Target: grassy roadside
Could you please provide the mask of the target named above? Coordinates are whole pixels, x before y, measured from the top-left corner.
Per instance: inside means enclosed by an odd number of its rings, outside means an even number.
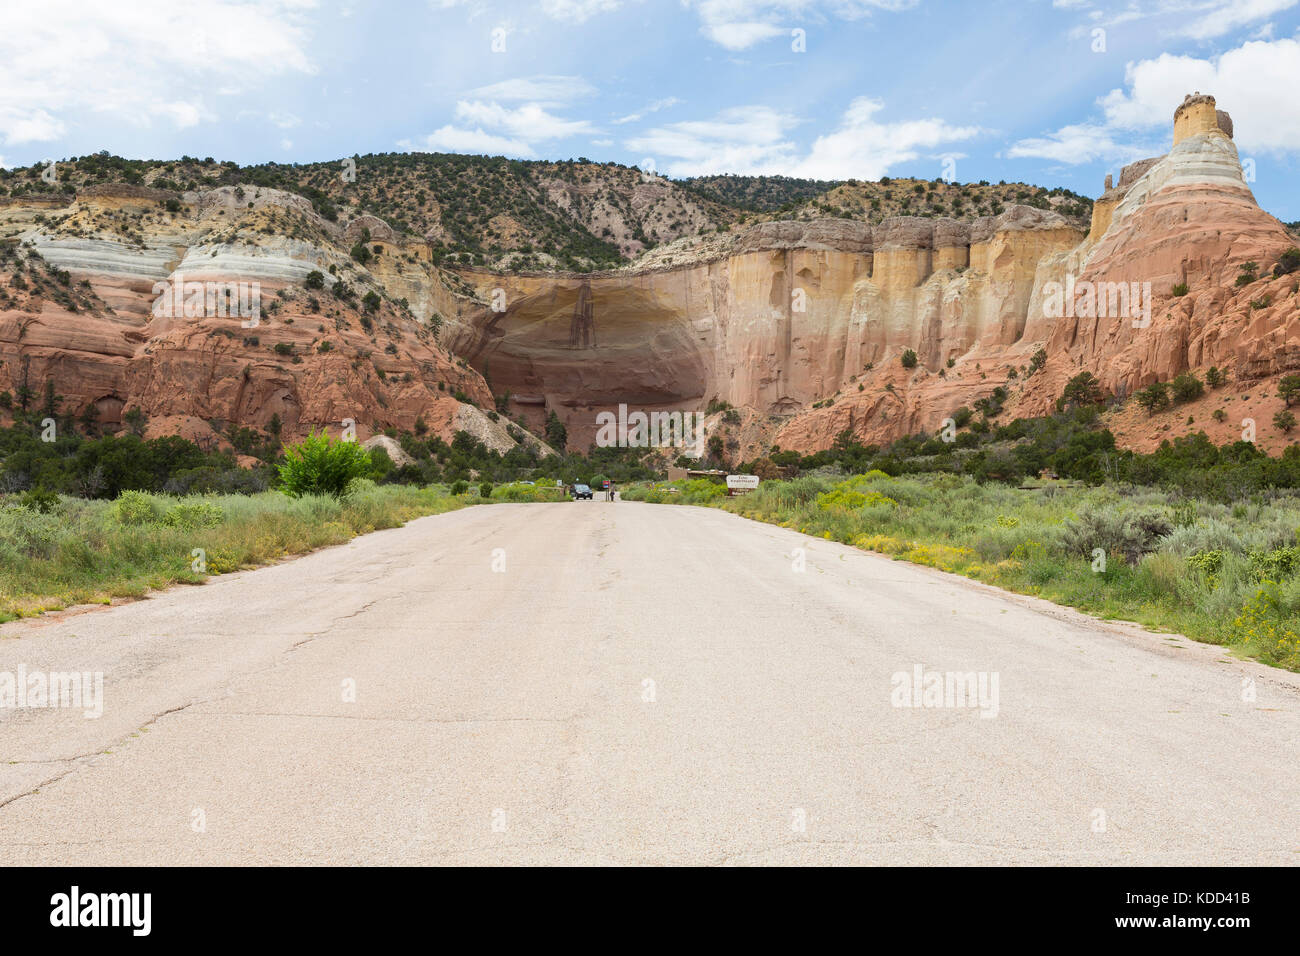
[[[1300,672],[1300,498],[1291,493],[1260,494],[1231,506],[1189,498],[1171,503],[1167,494],[1148,488],[1046,486],[1028,491],[951,474],[895,478],[875,471],[846,478],[813,476],[764,483],[753,494],[727,499],[724,489],[705,480],[643,484],[621,490],[625,500],[704,505],[976,579],[1012,591],[1036,596],[1104,618],[1136,621],[1155,630],[1175,631],[1199,641],[1228,646],[1237,654]]]
[[[115,501],[58,498],[47,513],[19,505],[16,498],[0,502],[0,622],[79,604],[110,602],[113,598],[138,596],[176,583],[200,583],[210,574],[226,573],[344,542],[360,534],[401,525],[414,518],[453,510],[483,500],[474,495],[452,496],[441,486],[424,488],[363,482],[358,490],[341,500],[326,496],[288,497],[279,493],[171,496],[128,491]]]

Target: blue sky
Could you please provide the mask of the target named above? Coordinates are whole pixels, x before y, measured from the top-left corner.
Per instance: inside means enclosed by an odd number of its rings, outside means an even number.
[[[248,162],[325,160],[358,153],[417,149],[645,163],[672,177],[712,172],[775,173],[821,178],[936,177],[950,159],[958,180],[1018,180],[1098,195],[1105,173],[1168,148],[1174,108],[1186,91],[1212,92],[1234,118],[1239,151],[1253,162],[1256,194],[1264,207],[1287,221],[1300,219],[1300,106],[1300,0],[994,0],[978,4],[936,0],[375,0],[136,0],[127,3],[45,0],[10,7],[0,46],[0,163],[17,166],[105,149],[136,158],[171,158],[186,154]]]

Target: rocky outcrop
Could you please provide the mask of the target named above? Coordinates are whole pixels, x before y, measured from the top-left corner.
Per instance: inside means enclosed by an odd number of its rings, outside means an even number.
[[[956,409],[1005,388],[1007,415],[1039,415],[1052,407],[1070,377],[1088,370],[1116,395],[1215,364],[1244,385],[1300,367],[1296,277],[1269,274],[1294,239],[1254,202],[1231,139],[1232,123],[1209,96],[1195,94],[1177,108],[1170,153],[1128,165],[1095,203],[1088,233],[1053,211],[1023,205],[971,221],[902,216],[873,225],[842,218],[767,223],[670,242],[622,269],[584,275],[437,269],[427,241],[400,236],[374,215],[330,224],[301,196],[267,189],[229,187],[181,195],[146,189],[85,190],[59,207],[0,202],[0,226],[90,287],[101,305],[74,313],[47,297],[0,304],[0,390],[49,375],[69,400],[113,422],[132,404],[168,420],[220,420],[265,426],[275,414],[291,434],[354,417],[360,429],[412,428],[417,419],[444,437],[464,429],[504,452],[519,442],[547,450],[509,421],[540,432],[551,413],[565,421],[571,447],[586,448],[596,436],[598,415],[623,405],[649,413],[731,405],[741,416],[711,415],[709,429],[724,432],[733,457],[751,457],[771,442],[804,452],[826,447],[844,430],[871,444],[934,428]],[[155,285],[181,280],[257,282],[275,307],[255,333],[221,317],[195,321],[154,315]],[[614,192],[556,169],[546,201],[623,235],[654,205],[669,187],[649,176]],[[356,294],[342,299],[302,289],[312,271],[346,283]],[[368,231],[373,258],[362,269],[347,252]],[[381,300],[373,313],[359,304],[368,291]],[[480,410],[505,407],[505,418]]]
[[[696,410],[715,400],[775,417],[796,414],[871,375],[873,369],[913,349],[930,374],[982,348],[1009,349],[1021,341],[1037,268],[1045,254],[1074,248],[1083,235],[1056,213],[1016,206],[1000,216],[967,224],[908,217],[872,226],[844,220],[761,224],[735,237],[726,256],[686,267],[588,276],[513,276],[463,271],[479,302],[498,301],[499,310],[461,298],[442,340],[486,375],[496,393],[511,392],[518,412],[535,428],[553,410],[565,421],[572,442],[583,448],[595,437],[597,415],[623,404],[647,410]],[[911,408],[907,414],[882,419],[864,412],[857,420],[884,433],[900,433],[924,415]],[[571,334],[582,289],[591,289],[591,335],[578,340]]]
[[[1256,261],[1263,275],[1294,242],[1279,222],[1258,208],[1244,179],[1231,137],[1232,123],[1210,97],[1192,96],[1176,111],[1175,144],[1169,154],[1129,164],[1095,205],[1092,228],[1086,236],[1057,214],[1022,205],[972,222],[899,216],[873,226],[851,221],[769,222],[699,247],[701,262],[585,277],[463,274],[483,303],[496,290],[504,307],[497,311],[463,303],[444,341],[490,377],[494,388],[527,397],[519,410],[534,424],[556,411],[580,446],[595,434],[595,416],[622,403],[647,409],[697,409],[714,400],[752,409],[780,424],[775,441],[783,447],[809,451],[826,447],[844,428],[866,443],[937,428],[955,409],[1004,387],[1010,414],[1041,414],[1051,409],[1069,377],[1087,369],[1121,397],[1148,383],[1215,363],[1246,380],[1300,366],[1294,278],[1235,285],[1245,263]],[[1053,311],[1054,290],[1095,288],[1104,308]],[[585,284],[591,288],[591,339],[578,346],[570,333],[578,294]],[[1136,288],[1129,312],[1104,307]],[[1030,358],[1042,348],[1048,363],[1030,376]],[[902,355],[916,353],[915,367],[903,367]]]
[[[142,188],[86,189],[67,207],[65,216],[38,223],[26,217],[27,205],[0,209],[0,232],[21,243],[0,266],[0,390],[16,396],[24,385],[38,394],[49,380],[62,398],[62,410],[113,428],[130,408],[210,442],[230,423],[269,430],[274,420],[290,438],[352,422],[361,439],[386,427],[414,430],[419,422],[448,441],[470,421],[475,435],[501,451],[517,446],[505,422],[493,421],[472,405],[492,408],[493,397],[481,375],[437,345],[433,330],[388,293],[378,279],[351,261],[303,198],[273,190],[227,187],[185,196],[186,208],[178,213],[161,205],[176,194]],[[336,274],[354,290],[347,298],[303,288],[312,271]],[[373,308],[360,302],[368,287],[377,287],[381,298]],[[258,312],[250,318],[237,307],[257,299]],[[198,290],[197,309],[186,309],[191,289]],[[61,292],[59,270],[68,273],[67,290]]]

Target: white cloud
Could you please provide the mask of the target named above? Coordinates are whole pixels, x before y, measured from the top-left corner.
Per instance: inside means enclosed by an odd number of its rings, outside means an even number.
[[[55,140],[65,133],[65,124],[42,109],[26,108],[0,104],[0,134],[7,145],[17,145],[32,142],[43,142]]]
[[[555,139],[594,132],[591,125],[587,120],[568,120],[551,113],[539,104],[529,103],[512,109],[493,102],[475,101],[462,101],[457,103],[456,116],[459,121],[495,128],[527,141]]]
[[[1208,39],[1218,37],[1246,25],[1271,16],[1294,7],[1299,0],[1227,0],[1211,6],[1216,7],[1204,13],[1191,22],[1181,31],[1182,35],[1195,39]]]
[[[595,129],[589,121],[568,119],[553,112],[552,107],[594,93],[594,88],[579,76],[543,76],[502,81],[470,91],[471,98],[458,101],[455,110],[455,124],[447,124],[425,138],[423,148],[459,152],[479,152],[528,158],[537,155],[535,143],[594,133]],[[519,105],[502,105],[501,100]],[[406,142],[398,144],[410,149]]]
[[[651,102],[641,110],[624,116],[613,121],[616,125],[620,125],[640,120],[645,116],[679,104],[681,101],[675,97],[668,97]]]
[[[1096,161],[1132,161],[1151,154],[1149,150],[1118,142],[1111,131],[1105,125],[1084,123],[1066,126],[1044,137],[1022,139],[1011,146],[1006,154],[1010,158],[1039,158],[1072,165]]]
[[[598,13],[612,11],[621,6],[621,0],[542,0],[541,6],[545,13],[558,20],[581,23]]]
[[[1126,90],[1115,89],[1101,100],[1108,125],[1121,129],[1172,128],[1173,113],[1186,94],[1196,91],[1214,94],[1219,108],[1231,113],[1234,121],[1234,138],[1240,147],[1256,150],[1300,151],[1300,112],[1287,106],[1289,99],[1300,86],[1300,40],[1282,39],[1271,41],[1250,41],[1213,59],[1166,55],[1129,65],[1126,71]]]
[[[792,175],[821,179],[855,178],[877,179],[895,165],[919,158],[922,149],[933,149],[943,144],[974,138],[981,130],[974,126],[953,126],[940,119],[932,118],[880,124],[874,117],[885,105],[880,101],[861,96],[853,101],[835,132],[818,137],[814,142],[808,156],[794,168]]]
[[[725,172],[756,174],[777,171],[795,161],[795,145],[784,137],[799,122],[793,117],[762,106],[728,108],[709,121],[684,121],[652,129],[627,141],[626,147],[653,159],[657,167],[672,175],[694,175]]]
[[[0,34],[0,140],[7,144],[54,141],[63,136],[81,110],[120,117],[136,125],[147,125],[155,118],[164,118],[184,129],[214,115],[204,105],[212,90],[228,85],[255,89],[270,77],[294,72],[309,73],[315,69],[307,55],[306,16],[315,0],[261,0],[257,5],[233,0],[198,0],[182,5],[166,0],[133,0],[129,3],[102,3],[91,0],[43,0],[39,3],[9,4],[5,10],[5,29]]]
[[[1068,10],[1072,9],[1087,10],[1087,18],[1108,28],[1132,22],[1148,20],[1154,21],[1153,30],[1167,36],[1206,40],[1222,36],[1294,7],[1300,0],[1129,0],[1118,12],[1109,14],[1104,10],[1094,7],[1090,0],[1053,0],[1053,7]],[[1077,27],[1071,34],[1076,37],[1086,32],[1083,27]]]
[[[755,22],[737,22],[733,21],[710,23],[706,21],[702,30],[711,40],[729,50],[743,50],[763,40],[787,34],[788,30],[774,24]]]
[[[632,151],[646,154],[670,175],[683,176],[725,172],[748,174],[780,174],[823,179],[856,178],[874,179],[886,174],[892,166],[918,158],[926,150],[974,137],[981,131],[976,127],[953,126],[938,118],[887,123],[877,122],[876,115],[883,107],[882,102],[863,97],[853,100],[834,132],[817,137],[805,153],[788,136],[799,120],[760,105],[726,110],[710,121],[681,122],[660,127],[629,140],[625,145]]]
[[[1124,144],[1136,133],[1155,133],[1167,149],[1175,110],[1186,94],[1201,91],[1215,96],[1218,107],[1233,116],[1235,143],[1245,151],[1300,152],[1300,111],[1287,108],[1288,97],[1300,86],[1300,40],[1283,39],[1270,41],[1250,41],[1215,58],[1206,59],[1168,54],[1131,64],[1126,68],[1125,89],[1115,89],[1100,99],[1104,122],[1067,126],[1044,137],[1020,140],[1009,149],[1008,156],[1048,158],[1068,163],[1082,163],[1101,158],[1131,158],[1152,153],[1150,148]]]
[[[762,41],[779,36],[788,37],[793,27],[825,22],[829,17],[846,20],[860,19],[878,10],[898,12],[915,6],[920,0],[682,0],[683,5],[695,7],[701,22],[701,33],[728,50],[742,50]]]
[[[533,158],[536,154],[528,143],[488,133],[481,128],[470,130],[448,125],[440,128],[427,136],[418,148],[434,151],[503,155],[521,158]],[[407,149],[415,148],[407,140],[397,144]]]
[[[580,76],[539,75],[531,77],[510,79],[471,90],[467,95],[476,99],[495,101],[529,101],[546,105],[563,103],[594,94],[596,89]]]

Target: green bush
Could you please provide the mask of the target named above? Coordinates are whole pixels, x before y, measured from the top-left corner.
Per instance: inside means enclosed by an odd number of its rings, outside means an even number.
[[[308,495],[328,495],[338,498],[346,494],[352,482],[369,474],[372,467],[372,459],[358,442],[333,439],[323,433],[313,433],[299,444],[285,446],[285,462],[278,466],[282,491],[292,497]]]
[[[490,498],[492,494],[493,486],[490,482],[483,482],[479,488],[479,493],[481,498]]]
[[[1179,403],[1194,400],[1202,395],[1204,391],[1204,387],[1201,381],[1192,373],[1182,373],[1173,379],[1170,384],[1174,401]]]
[[[224,521],[225,513],[221,507],[205,502],[181,502],[168,510],[163,517],[163,525],[189,531],[204,528],[214,527]]]
[[[41,514],[51,514],[58,512],[60,504],[59,494],[41,489],[34,489],[26,492],[19,497],[19,504],[23,507]]]
[[[1155,382],[1135,393],[1135,399],[1139,405],[1152,414],[1171,405],[1168,383]]]
[[[450,494],[457,496],[465,494],[470,486],[466,480],[457,480],[450,486]]]
[[[1257,580],[1279,582],[1293,576],[1300,567],[1300,547],[1284,547],[1268,551],[1253,551],[1248,556],[1251,571]]]
[[[1224,550],[1211,550],[1207,551],[1198,551],[1187,558],[1188,568],[1209,578],[1214,578],[1222,569],[1226,555]]]
[[[111,514],[114,521],[121,525],[138,526],[157,523],[160,517],[160,508],[151,495],[138,491],[124,491],[113,504]]]
[[[1158,511],[1122,512],[1110,508],[1094,510],[1065,525],[1064,543],[1067,551],[1083,556],[1089,555],[1098,547],[1108,554],[1121,554],[1133,565],[1141,556],[1154,550],[1162,537],[1169,535],[1173,527],[1167,516]]]

